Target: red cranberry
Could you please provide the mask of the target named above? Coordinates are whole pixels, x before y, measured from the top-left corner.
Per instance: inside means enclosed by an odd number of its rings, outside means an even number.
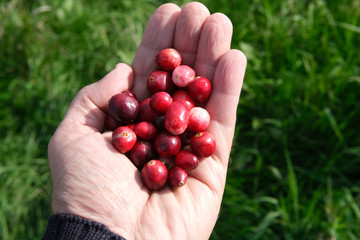
[[[190,111],[194,106],[195,108],[196,104],[195,102],[189,94],[189,93],[184,90],[179,90],[175,92],[172,95],[173,102],[178,101],[184,104],[188,111]]]
[[[145,140],[149,140],[155,138],[157,131],[156,127],[151,123],[147,122],[139,122],[141,123],[137,123],[134,128],[134,131],[137,137]]]
[[[186,65],[181,65],[174,69],[174,70],[172,73],[172,80],[175,85],[179,87],[187,87],[194,78],[195,76],[195,71],[190,67]]]
[[[130,90],[126,90],[122,92],[124,94],[128,95],[128,96],[136,98],[136,95]]]
[[[175,89],[175,85],[173,83],[171,79],[171,75],[169,72],[158,70],[156,70],[149,74],[148,78],[147,79],[147,87],[150,93],[153,94],[157,92],[162,92],[162,91],[170,93]]]
[[[133,97],[129,96],[128,94],[121,93],[119,94],[113,95],[109,101],[108,106],[109,113],[113,116],[112,117],[118,121],[123,122],[130,122],[135,120],[137,116],[139,109],[139,104],[137,100]]]
[[[164,121],[165,127],[169,132],[173,134],[178,135],[184,132],[187,128],[189,121],[188,111],[187,110],[185,106],[180,102],[173,102],[166,113]]]
[[[176,50],[172,48],[168,48],[162,50],[156,55],[154,61],[155,59],[156,64],[162,69],[168,71],[172,71],[181,64],[182,58],[179,52]]]
[[[141,174],[142,180],[145,185],[150,189],[153,190],[157,190],[163,188],[167,182],[168,172],[164,164],[158,160],[151,160],[147,163],[146,163],[142,169]]]
[[[176,155],[175,160],[175,164],[180,167],[187,171],[189,171],[194,169],[198,166],[199,162],[198,158],[192,151],[184,149],[185,150],[182,150]]]
[[[151,98],[150,102],[150,106],[155,110],[161,113],[165,113],[169,107],[172,103],[172,99],[169,93],[165,92],[156,92]]]
[[[112,131],[116,129],[118,127],[122,125],[122,122],[120,122],[115,119],[109,114],[107,114],[105,120],[105,128],[108,130]]]
[[[198,156],[201,157],[208,157],[212,155],[215,152],[216,148],[216,142],[214,138],[211,133],[207,132],[200,132],[191,138],[190,143],[191,150]]]
[[[153,109],[150,105],[150,98],[147,98],[140,102],[139,108],[138,119],[137,121],[140,122],[144,121],[147,122],[154,123],[155,119],[159,116],[161,115],[161,114]]]
[[[195,101],[200,102],[198,103],[203,103],[207,101],[210,95],[212,90],[212,86],[210,81],[207,78],[198,76],[189,84],[187,88],[189,93]]]
[[[180,167],[176,166],[175,166],[171,168],[168,173],[168,177],[170,185],[174,187],[181,187],[185,185],[187,181],[187,173],[185,170]]]
[[[141,169],[145,163],[146,163],[152,159],[155,158],[156,154],[154,147],[152,142],[146,141],[138,141],[134,146],[131,151],[130,154],[130,159],[134,164],[137,168]]]
[[[199,107],[195,107],[191,109],[189,113],[189,118],[188,129],[194,132],[201,132],[206,130],[210,123],[210,116],[207,110],[203,108]]]
[[[131,150],[135,144],[137,139],[135,134],[133,130],[126,126],[121,126],[117,128],[116,128],[113,133],[112,136],[112,143],[115,148],[121,153],[125,153]]]
[[[166,132],[161,132],[156,136],[154,144],[155,149],[158,154],[163,157],[170,157],[174,156],[180,151],[181,147],[181,141],[179,137],[179,136]]]

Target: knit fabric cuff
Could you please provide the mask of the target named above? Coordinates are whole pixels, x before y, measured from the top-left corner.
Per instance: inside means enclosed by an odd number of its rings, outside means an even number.
[[[45,233],[42,239],[45,240],[78,240],[82,239],[91,240],[99,239],[104,240],[126,240],[126,239],[112,232],[104,225],[100,223],[90,220],[82,218],[78,216],[67,214],[58,214],[50,217],[48,221],[48,225]]]

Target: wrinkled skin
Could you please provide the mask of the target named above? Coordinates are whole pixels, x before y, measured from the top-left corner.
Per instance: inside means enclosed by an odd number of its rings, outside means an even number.
[[[208,9],[202,4],[193,2],[186,5],[181,9],[173,4],[164,4],[154,12],[148,23],[141,43],[131,66],[120,63],[101,80],[83,88],[75,97],[66,115],[50,141],[48,151],[53,183],[53,199],[52,204],[54,213],[69,213],[103,223],[114,232],[128,239],[206,239],[210,236],[218,217],[225,184],[228,161],[235,128],[236,111],[246,66],[246,59],[243,53],[238,50],[231,50],[232,24],[225,15],[218,13],[210,15]],[[216,137],[217,149],[213,156],[202,160],[197,168],[190,172],[187,183],[184,187],[173,189],[168,186],[159,191],[150,191],[141,183],[140,173],[126,156],[116,151],[111,143],[111,132],[103,132],[107,102],[111,96],[127,89],[132,89],[140,101],[149,95],[146,89],[146,76],[156,68],[153,59],[157,52],[168,47],[174,47],[183,55],[183,63],[193,67],[197,73],[210,79],[213,84],[213,91],[206,107],[212,119],[208,130]]]

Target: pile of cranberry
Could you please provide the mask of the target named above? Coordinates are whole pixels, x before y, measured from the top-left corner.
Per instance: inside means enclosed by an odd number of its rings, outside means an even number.
[[[182,58],[179,52],[171,47],[160,51],[155,57],[155,61],[160,69],[150,73],[147,79],[147,89],[152,95],[139,103],[134,93],[128,90],[111,97],[108,103],[108,114],[105,123],[105,128],[112,131],[112,144],[119,152],[125,154],[141,172],[142,181],[151,190],[161,189],[168,181],[172,187],[180,187],[186,184],[188,171],[195,169],[199,163],[199,159],[210,156],[215,152],[216,142],[211,133],[206,131],[210,123],[210,115],[204,107],[211,93],[212,87],[211,82],[205,77],[197,76],[194,70],[186,65],[181,65]]]

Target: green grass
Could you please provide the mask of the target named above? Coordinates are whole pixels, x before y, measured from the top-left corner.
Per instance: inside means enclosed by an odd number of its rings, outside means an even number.
[[[248,66],[238,112],[236,133],[221,214],[210,239],[359,239],[360,233],[360,2],[356,0],[312,1],[288,0],[261,0],[249,1],[224,0],[212,1],[203,1],[211,12],[222,12],[229,16],[235,26],[232,47],[244,51],[248,59]],[[111,1],[9,0],[0,2],[0,195],[0,239],[39,239],[43,233],[50,213],[51,182],[47,162],[47,143],[75,94],[80,88],[101,78],[119,62],[131,63],[142,36],[145,25],[152,13],[163,1]],[[190,1],[173,1],[180,5]]]

